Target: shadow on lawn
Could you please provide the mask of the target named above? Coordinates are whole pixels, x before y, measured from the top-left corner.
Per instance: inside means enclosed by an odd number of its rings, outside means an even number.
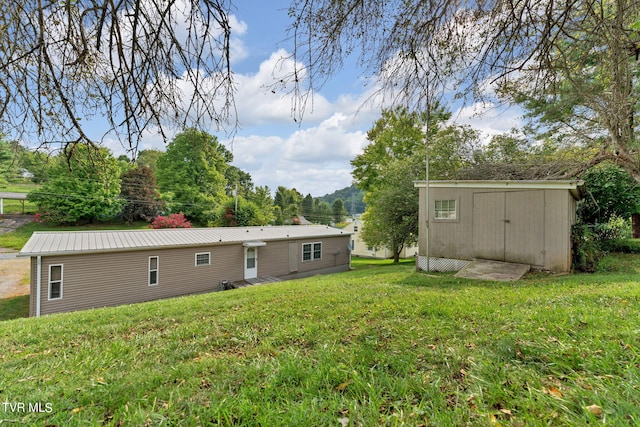
[[[28,317],[29,309],[29,295],[24,295],[22,296],[0,299],[0,321],[2,321]]]

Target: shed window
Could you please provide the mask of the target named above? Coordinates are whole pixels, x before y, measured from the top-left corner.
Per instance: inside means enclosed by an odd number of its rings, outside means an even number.
[[[206,253],[197,253],[195,256],[195,265],[198,266],[210,265],[211,264],[210,259],[210,253],[208,252]]]
[[[153,257],[149,257],[149,267],[148,284],[149,286],[156,285],[158,284],[159,262],[159,257],[155,256],[151,256]]]
[[[49,265],[49,300],[62,299],[63,279],[63,265]]]
[[[303,244],[303,254],[302,261],[308,261],[321,259],[322,249],[322,242],[316,242],[314,243],[307,243]]]
[[[456,200],[435,200],[435,212],[434,219],[442,219],[453,220],[457,219]]]

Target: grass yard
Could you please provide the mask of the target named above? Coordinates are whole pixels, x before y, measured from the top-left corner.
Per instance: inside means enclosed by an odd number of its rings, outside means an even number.
[[[0,420],[8,425],[119,425],[383,426],[521,426],[640,425],[640,262],[637,255],[617,255],[607,260],[608,273],[551,277],[538,273],[515,283],[478,282],[441,275],[416,273],[412,264],[361,268],[350,272],[149,303],[3,322],[0,334],[0,392],[5,405]]]
[[[24,318],[28,317],[29,311],[29,295],[22,295],[24,296],[13,297],[2,299],[0,299],[0,321],[10,320],[11,319]],[[0,419],[2,419],[2,412],[0,407]]]

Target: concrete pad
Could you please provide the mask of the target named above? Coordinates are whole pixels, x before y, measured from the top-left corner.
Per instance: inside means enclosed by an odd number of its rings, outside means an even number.
[[[475,260],[454,275],[454,277],[494,281],[515,281],[519,279],[530,270],[530,265],[519,264],[488,260]]]

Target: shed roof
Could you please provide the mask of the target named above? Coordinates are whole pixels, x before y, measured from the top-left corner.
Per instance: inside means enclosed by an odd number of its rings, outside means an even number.
[[[312,225],[310,226],[274,226],[252,227],[186,228],[175,229],[139,230],[70,231],[48,232],[35,232],[20,252],[18,256],[59,255],[68,255],[84,253],[93,253],[142,250],[166,248],[191,247],[258,241],[269,241],[294,239],[332,237],[351,234],[350,232],[326,226]]]
[[[572,180],[429,180],[429,188],[477,188],[508,189],[551,189],[568,190],[576,200],[580,200],[586,193],[584,181],[577,179]],[[415,187],[426,187],[426,180],[415,181]]]

